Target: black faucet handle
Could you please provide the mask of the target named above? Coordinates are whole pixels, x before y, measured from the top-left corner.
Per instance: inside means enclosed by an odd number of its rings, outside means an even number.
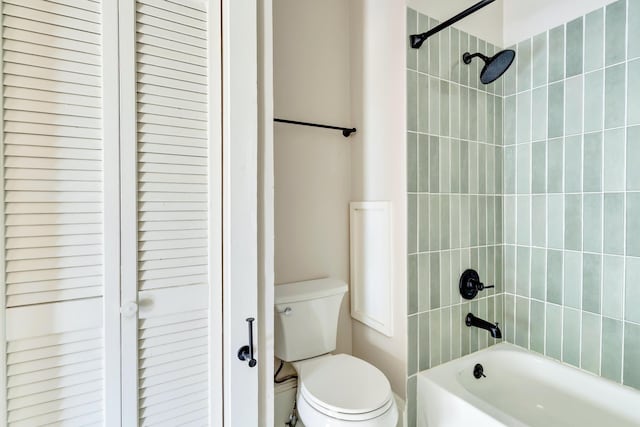
[[[461,296],[466,299],[474,299],[478,292],[487,289],[493,288],[496,286],[492,285],[488,286],[481,282],[478,274],[475,270],[471,269],[466,269],[462,274],[459,281],[459,288]]]
[[[482,290],[491,288],[495,288],[495,286],[493,285],[488,286],[478,280],[470,279],[470,280],[474,286],[475,284],[475,286],[478,291],[482,291]]]

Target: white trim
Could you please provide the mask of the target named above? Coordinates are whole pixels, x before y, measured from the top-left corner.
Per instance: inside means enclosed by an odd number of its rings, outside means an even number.
[[[121,305],[127,302],[137,302],[137,250],[138,246],[137,225],[137,107],[136,80],[136,18],[135,1],[119,0],[119,64],[120,86],[120,167],[121,233],[120,237],[121,255]],[[137,315],[129,318],[121,318],[121,390],[122,414],[121,425],[134,427],[138,425],[138,372]]]
[[[120,277],[120,171],[119,98],[119,62],[108,58],[118,58],[118,2],[102,2],[102,18],[103,100],[103,236],[104,245],[103,280],[104,380],[104,425],[119,425],[121,421],[121,353],[120,314],[119,310],[121,286]]]
[[[209,0],[208,7],[208,36],[209,106],[209,181],[208,185],[209,201],[209,285],[210,292],[209,323],[209,354],[210,358],[209,375],[210,390],[209,421],[211,426],[220,426],[223,422],[223,340],[222,332],[223,328],[222,273],[221,267],[223,263],[222,252],[222,233],[223,229],[222,208],[222,179],[223,173],[222,150],[222,35],[221,0]]]
[[[237,350],[248,342],[246,317],[257,317],[257,126],[257,27],[256,2],[252,0],[222,0],[223,55],[223,268],[223,331],[224,418],[224,426],[258,426],[258,371],[264,368],[264,357],[257,351],[258,367],[250,368],[236,357]],[[260,319],[255,319],[254,332],[260,328]]]
[[[259,303],[258,310],[259,325],[258,334],[258,346],[260,350],[262,366],[259,375],[259,405],[258,412],[261,427],[274,426],[274,385],[272,375],[274,371],[274,318],[273,314],[274,300],[274,209],[273,131],[273,55],[272,0],[265,0],[258,3],[258,32],[259,36],[258,55],[258,129],[259,133],[258,162],[259,197],[258,202],[258,298]]]
[[[393,309],[394,299],[393,294],[392,225],[392,203],[388,201],[373,201],[369,202],[350,202],[350,233],[351,317],[356,320],[389,337],[393,337]],[[375,295],[377,302],[372,304],[371,298],[365,295]]]

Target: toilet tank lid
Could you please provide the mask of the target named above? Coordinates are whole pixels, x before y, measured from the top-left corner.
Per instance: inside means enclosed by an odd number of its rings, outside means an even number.
[[[274,297],[274,301],[276,305],[303,301],[313,299],[321,298],[346,293],[348,288],[346,283],[338,279],[330,278],[323,278],[314,280],[295,282],[275,286]]]

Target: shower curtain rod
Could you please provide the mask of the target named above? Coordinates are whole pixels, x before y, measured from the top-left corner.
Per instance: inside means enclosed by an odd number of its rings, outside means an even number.
[[[462,19],[495,1],[496,0],[482,0],[472,6],[428,31],[420,34],[410,35],[411,48],[419,49],[425,40],[429,37],[448,27]]]
[[[277,122],[291,124],[329,129],[338,130],[342,131],[343,137],[349,137],[353,133],[357,132],[356,128],[349,128],[333,126],[306,122],[289,120],[284,119],[274,118],[274,122]]]

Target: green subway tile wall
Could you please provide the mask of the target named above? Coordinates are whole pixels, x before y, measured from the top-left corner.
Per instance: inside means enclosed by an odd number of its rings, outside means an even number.
[[[408,97],[408,326],[408,425],[415,425],[416,373],[496,343],[485,332],[465,327],[463,317],[470,311],[491,321],[499,321],[506,340],[606,378],[640,389],[640,229],[640,73],[640,0],[620,0],[508,48],[516,50],[516,61],[498,82],[485,86],[479,82],[480,60],[466,66],[460,58],[465,51],[493,54],[500,49],[452,27],[427,40],[421,50],[407,49]],[[496,284],[496,289],[480,295],[480,299],[462,302],[456,287],[460,273],[471,266],[477,269],[484,281]],[[407,12],[407,34],[425,31],[439,23],[409,8]]]
[[[460,58],[465,51],[493,54],[498,51],[496,47],[451,27],[428,39],[420,50],[407,48],[408,102],[408,228],[408,376],[409,425],[415,425],[416,373],[496,343],[485,331],[473,330],[464,325],[463,317],[470,311],[482,318],[503,322],[502,258],[502,188],[503,176],[502,119],[503,103],[501,81],[485,86],[479,82],[480,61],[476,59],[471,65],[465,65]],[[461,299],[458,290],[458,277],[466,268],[475,268],[487,284],[495,284],[496,288],[481,292],[480,297],[471,302]],[[439,23],[410,9],[407,14],[408,34],[423,32]],[[531,64],[521,64],[522,69],[531,73]],[[523,162],[530,157],[530,153],[522,153]],[[528,175],[522,178],[530,182]]]
[[[640,156],[640,56],[639,41],[640,0],[621,0],[517,44],[517,66],[510,69],[504,81],[512,81],[513,90],[506,92],[504,118],[514,122],[505,125],[504,151],[505,299],[505,327],[508,341],[626,385],[640,388],[640,283]],[[533,64],[533,81],[527,66],[520,64]],[[529,139],[529,127],[534,125]]]

